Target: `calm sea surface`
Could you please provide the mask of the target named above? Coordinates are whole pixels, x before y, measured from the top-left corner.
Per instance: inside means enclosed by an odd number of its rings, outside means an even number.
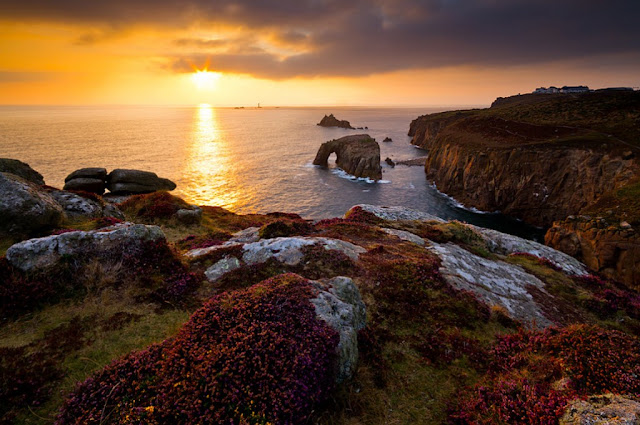
[[[380,142],[382,160],[387,157],[397,160],[424,156],[426,152],[413,147],[407,134],[411,120],[422,114],[440,111],[436,109],[335,108],[265,108],[227,109],[202,106],[191,107],[0,107],[0,156],[18,159],[28,163],[43,175],[47,184],[61,188],[68,173],[83,167],[132,168],[152,171],[175,182],[178,186],[174,193],[195,204],[221,206],[239,213],[283,211],[300,213],[303,217],[315,219],[340,216],[354,204],[400,205],[434,214],[446,219],[456,219],[540,240],[541,231],[497,214],[481,214],[464,209],[427,183],[422,167],[397,166],[392,168],[383,163],[383,182],[374,183],[351,179],[334,166],[324,169],[310,165],[321,142],[351,134],[367,133]],[[337,118],[349,120],[354,127],[367,126],[369,130],[350,130],[320,127],[315,124],[327,113],[334,113]],[[381,143],[386,136],[393,138],[393,143]]]

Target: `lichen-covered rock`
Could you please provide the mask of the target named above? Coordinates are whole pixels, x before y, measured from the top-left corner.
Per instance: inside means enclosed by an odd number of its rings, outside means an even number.
[[[359,207],[363,210],[369,212],[382,219],[394,221],[401,220],[411,220],[432,221],[445,222],[440,218],[428,213],[400,206],[381,206],[365,204],[360,204],[352,207],[349,211]],[[350,215],[348,211],[345,215],[346,216]]]
[[[18,236],[31,235],[40,230],[54,227],[60,224],[64,216],[63,208],[56,202],[54,198],[39,186],[13,174],[0,172],[0,235],[15,237]]]
[[[259,233],[260,229],[259,227],[251,227],[244,229],[233,234],[231,239],[227,242],[234,243],[234,242],[241,243],[250,243],[259,241],[260,239]]]
[[[56,265],[64,257],[72,257],[82,261],[94,258],[107,258],[111,255],[120,256],[123,252],[134,253],[146,242],[165,240],[165,235],[158,226],[149,226],[141,224],[121,223],[110,227],[91,231],[77,231],[27,240],[13,245],[7,250],[6,258],[11,265],[25,272],[41,271]]]
[[[177,220],[181,223],[189,225],[196,224],[200,222],[202,218],[202,209],[198,207],[196,207],[189,209],[184,208],[178,210],[175,215]]]
[[[423,246],[426,244],[425,240],[419,236],[407,231],[395,229],[387,228],[381,228],[386,233],[397,237],[402,240],[414,243],[418,245]]]
[[[498,260],[487,259],[476,255],[453,243],[439,244],[432,241],[429,249],[440,257],[441,263],[440,273],[450,284],[459,289],[471,291],[476,294],[489,305],[500,305],[515,319],[531,324],[535,323],[539,327],[546,327],[553,324],[545,315],[531,293],[531,287],[542,293],[546,293],[544,283],[536,277],[525,272],[521,267]]]
[[[18,176],[28,181],[37,185],[44,185],[45,183],[42,175],[33,169],[27,164],[21,161],[14,159],[4,158],[0,158],[0,172],[10,173]]]
[[[536,242],[500,232],[492,229],[488,229],[470,225],[476,232],[482,236],[491,252],[506,255],[514,253],[528,253],[548,260],[568,274],[575,276],[581,276],[589,274],[585,265],[569,255],[545,245]]]
[[[86,219],[95,218],[103,216],[103,206],[96,200],[86,198],[74,193],[65,191],[54,190],[50,192],[50,195],[58,202],[65,212],[68,218],[73,219]]]
[[[237,242],[228,241],[220,245],[215,245],[203,248],[196,248],[189,251],[184,254],[188,258],[193,260],[222,249],[226,249],[241,246],[244,244]]]
[[[205,271],[205,275],[210,282],[214,282],[216,281],[225,274],[241,267],[241,263],[236,257],[230,256],[226,256],[211,266]]]
[[[347,136],[338,139],[325,142],[321,145],[313,162],[314,165],[327,166],[329,157],[332,153],[336,152],[336,163],[339,168],[356,177],[377,180],[382,179],[382,169],[380,163],[380,148],[377,142],[368,135],[364,134],[357,135]]]
[[[634,400],[618,395],[608,394],[604,395],[590,397],[586,400],[579,399],[572,402],[568,406],[564,415],[559,421],[560,425],[640,425],[640,403]]]
[[[339,333],[340,341],[337,348],[338,356],[336,379],[337,383],[341,383],[351,377],[355,371],[358,359],[358,349],[357,332],[366,326],[366,308],[359,291],[353,280],[347,277],[339,276],[329,280],[313,282],[320,291],[316,297],[310,301],[315,307],[317,317],[324,321]]]
[[[176,188],[175,183],[165,178],[158,177],[156,173],[145,171],[129,169],[114,169],[107,177],[108,182],[107,187],[110,192],[120,194],[134,193],[138,194],[145,193],[149,193],[157,191],[170,191]]]
[[[284,264],[292,266],[300,263],[304,257],[302,248],[318,244],[329,250],[336,250],[343,253],[353,260],[357,260],[360,254],[366,252],[364,248],[345,241],[335,239],[316,237],[278,237],[280,238],[266,239],[244,245],[243,261],[247,264],[256,264],[263,263],[272,258]]]
[[[640,235],[632,226],[621,223],[611,224],[601,218],[592,218],[584,216],[578,216],[565,219],[554,223],[545,236],[545,243],[550,246],[566,253],[585,263],[587,267],[612,279],[619,281],[637,288],[640,287]]]

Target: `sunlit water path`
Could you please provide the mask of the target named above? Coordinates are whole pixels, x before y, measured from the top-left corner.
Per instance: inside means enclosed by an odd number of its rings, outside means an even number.
[[[221,206],[240,213],[281,211],[296,212],[307,218],[322,218],[340,216],[352,205],[360,203],[404,206],[428,212],[447,219],[457,219],[523,236],[540,238],[540,231],[497,214],[478,214],[461,208],[428,184],[422,167],[397,166],[392,168],[383,163],[383,183],[356,182],[335,168],[323,169],[310,165],[321,142],[350,134],[367,133],[380,142],[381,158],[408,159],[426,154],[409,144],[407,133],[411,120],[434,109],[334,108],[264,108],[226,109],[201,105],[197,107],[0,107],[0,157],[18,158],[42,173],[48,185],[62,186],[66,175],[80,167],[133,168],[153,171],[176,182],[178,186],[176,194],[195,204]],[[367,126],[369,130],[348,130],[315,126],[325,113],[333,113],[340,119],[347,119],[355,126]],[[393,143],[381,143],[386,136],[393,138]]]

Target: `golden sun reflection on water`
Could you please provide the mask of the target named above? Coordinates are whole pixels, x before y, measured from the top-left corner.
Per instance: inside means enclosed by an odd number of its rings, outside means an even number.
[[[235,185],[236,175],[230,163],[229,152],[223,132],[219,128],[219,124],[217,119],[216,110],[207,104],[200,104],[194,114],[191,136],[191,143],[184,173],[189,183],[184,191],[185,196],[191,202],[197,205],[206,205],[219,206],[229,209],[234,209],[238,203],[238,193],[232,189]]]

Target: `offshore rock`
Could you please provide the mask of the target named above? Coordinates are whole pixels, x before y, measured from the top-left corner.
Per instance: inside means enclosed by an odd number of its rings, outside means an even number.
[[[366,308],[359,291],[353,280],[347,277],[338,276],[332,279],[312,282],[319,290],[318,295],[309,301],[314,305],[317,317],[324,321],[339,333],[340,339],[337,349],[338,357],[336,375],[336,382],[340,383],[350,378],[356,370],[358,359],[358,351],[357,332],[366,326]]]
[[[314,165],[327,166],[329,156],[335,152],[337,157],[336,162],[337,166],[353,176],[363,178],[368,178],[379,181],[382,177],[382,170],[380,164],[380,148],[377,142],[368,135],[364,134],[358,135],[346,136],[339,139],[328,141],[321,145],[313,162]]]
[[[124,253],[133,254],[147,242],[154,241],[165,241],[165,235],[159,227],[140,224],[120,223],[107,228],[90,231],[77,231],[27,240],[13,245],[7,250],[6,258],[11,265],[25,272],[43,271],[55,266],[64,257],[70,257],[78,261],[84,261],[95,258],[102,260],[107,260],[121,257]]]
[[[584,216],[578,216],[555,222],[545,235],[545,244],[572,256],[585,263],[587,267],[609,278],[619,281],[636,288],[640,288],[640,234],[628,223],[611,224],[601,218],[591,218]]]
[[[170,191],[176,189],[176,184],[170,180],[158,177],[156,173],[146,171],[127,169],[117,169],[109,173],[107,187],[110,192],[118,194],[132,194],[149,193],[157,191]]]
[[[325,115],[322,119],[317,125],[325,127],[337,127],[349,129],[356,129],[350,125],[349,121],[343,120],[339,120],[335,118],[333,114],[328,115],[330,116]]]
[[[607,394],[599,396],[593,396],[585,400],[578,399],[570,403],[559,423],[561,425],[640,425],[640,403],[634,400],[618,395]]]
[[[50,194],[45,191],[38,185],[11,173],[0,172],[0,234],[12,237],[31,235],[38,231],[59,225],[64,217],[63,209]]]
[[[37,185],[44,185],[45,183],[42,175],[33,169],[27,164],[21,161],[14,159],[4,158],[0,158],[0,172],[10,173],[18,176],[28,181]]]

